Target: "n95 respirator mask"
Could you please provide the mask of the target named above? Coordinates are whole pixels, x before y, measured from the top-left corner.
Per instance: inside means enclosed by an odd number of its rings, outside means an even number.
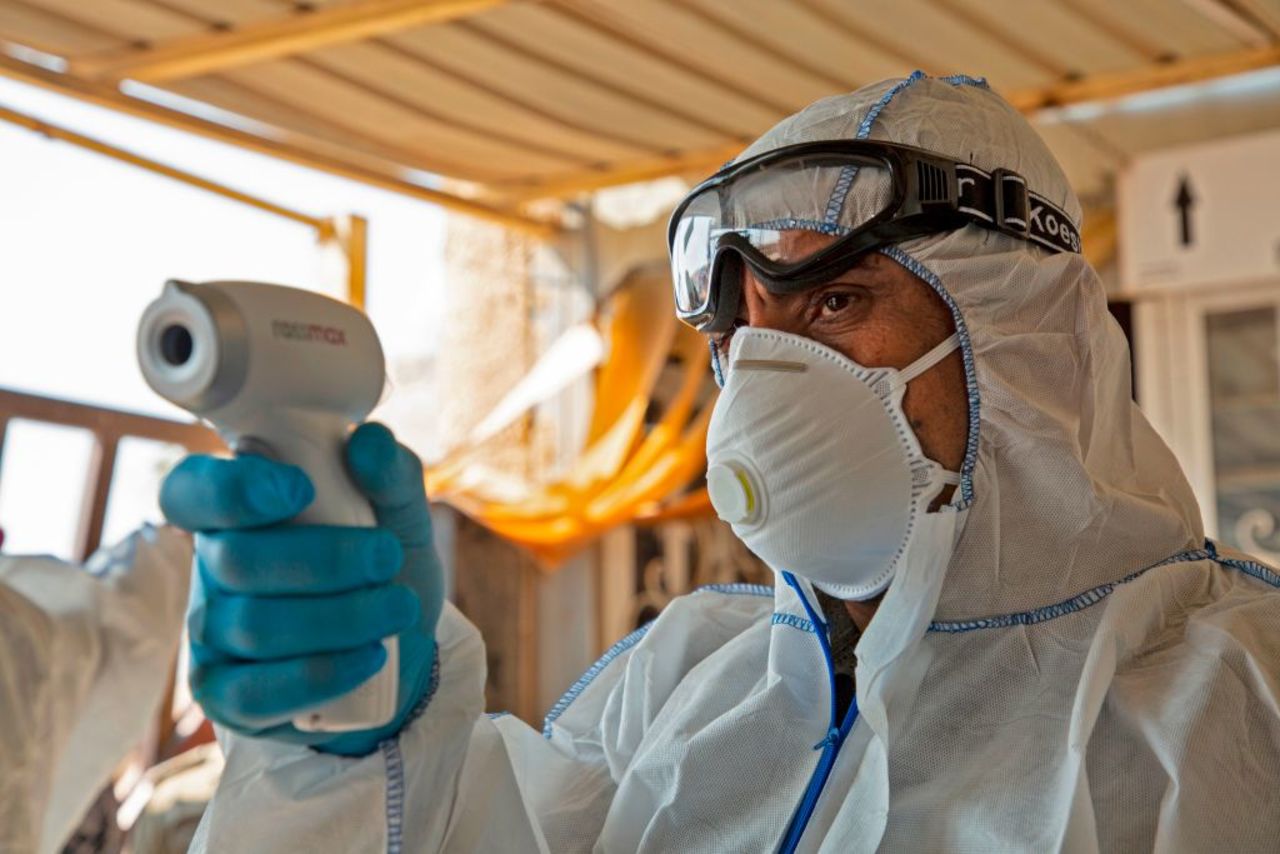
[[[775,570],[808,578],[818,589],[842,599],[870,599],[886,589],[923,524],[930,503],[947,484],[959,484],[959,476],[925,457],[901,407],[907,384],[960,346],[954,334],[905,369],[868,368],[813,340],[780,331],[747,327],[736,331],[731,342],[725,382],[710,421],[707,444],[709,494],[716,512],[748,547]]]

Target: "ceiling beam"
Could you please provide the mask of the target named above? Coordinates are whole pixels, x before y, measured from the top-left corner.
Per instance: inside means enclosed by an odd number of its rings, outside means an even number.
[[[381,169],[362,158],[348,159],[308,146],[303,139],[291,136],[280,139],[266,138],[123,94],[114,88],[94,84],[0,55],[0,77],[4,77],[220,142],[398,193],[541,238],[548,238],[560,230],[557,224],[524,216],[516,212],[418,184],[405,179],[392,163]]]
[[[1280,64],[1280,45],[1265,48],[1193,57],[1172,62],[1147,65],[1131,70],[1091,75],[1080,79],[1039,88],[1002,93],[1011,104],[1025,113],[1034,113],[1040,110],[1080,103],[1105,101],[1149,91],[1194,83],[1263,69]]]
[[[306,52],[341,43],[362,40],[405,29],[444,22],[469,16],[499,5],[507,0],[361,0],[288,15],[225,30],[173,39],[145,48],[127,48],[71,59],[70,72],[89,79],[116,81],[126,78],[151,83],[193,77]]]

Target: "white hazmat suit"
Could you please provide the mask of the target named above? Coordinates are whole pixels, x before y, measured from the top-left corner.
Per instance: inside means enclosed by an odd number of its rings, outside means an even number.
[[[175,529],[146,526],[113,548],[101,550],[84,568],[49,557],[0,556],[0,852],[57,852],[126,752],[142,738],[153,721],[178,646],[190,575],[191,547],[189,538]]]
[[[682,598],[603,656],[552,711],[541,734],[514,718],[483,715],[484,651],[478,633],[451,607],[439,622],[439,683],[423,714],[377,753],[354,760],[222,732],[228,768],[194,845],[199,851],[769,851],[777,848],[822,763],[830,775],[810,800],[801,851],[1261,851],[1280,847],[1280,576],[1265,566],[1205,543],[1195,499],[1174,457],[1132,402],[1127,344],[1108,314],[1100,280],[1079,254],[1047,254],[1015,238],[970,225],[883,251],[937,290],[954,312],[969,383],[970,443],[956,500],[912,547],[857,647],[857,720],[836,753],[828,750],[833,725],[827,660],[815,635],[820,608],[809,583],[715,588]],[[931,79],[918,74],[813,104],[768,132],[746,155],[809,140],[872,138],[919,146],[982,167],[1012,169],[1078,221],[1080,207],[1058,166],[1027,122],[979,81],[963,77]],[[855,181],[842,217],[854,223],[876,193]]]

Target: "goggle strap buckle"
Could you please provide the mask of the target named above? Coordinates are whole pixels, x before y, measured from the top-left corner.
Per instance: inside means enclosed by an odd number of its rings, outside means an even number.
[[[995,168],[991,174],[994,202],[995,225],[998,230],[1025,240],[1029,234],[1029,216],[1030,206],[1028,186],[1026,179],[1016,172],[1002,168]]]
[[[1080,239],[1078,230],[1064,211],[1029,189],[1027,179],[1012,170],[997,168],[988,173],[971,164],[957,163],[956,168],[959,201],[958,210],[984,226],[1015,237],[1032,242],[1056,252],[1080,252]]]

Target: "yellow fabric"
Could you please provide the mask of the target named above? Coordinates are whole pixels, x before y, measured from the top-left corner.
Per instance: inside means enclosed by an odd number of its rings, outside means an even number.
[[[556,483],[529,490],[516,501],[503,502],[492,498],[496,485],[473,471],[466,451],[427,472],[427,488],[434,499],[449,503],[503,537],[529,549],[544,567],[550,570],[611,527],[634,521],[656,520],[669,517],[687,517],[711,512],[703,489],[691,495],[678,495],[705,467],[705,438],[712,400],[703,400],[708,382],[707,348],[702,336],[675,321],[667,280],[657,276],[634,281],[614,296],[609,307],[607,329],[608,356],[597,374],[595,404],[586,448],[567,474]],[[644,431],[644,418],[661,372],[671,358],[682,363],[681,383],[658,424]]]

